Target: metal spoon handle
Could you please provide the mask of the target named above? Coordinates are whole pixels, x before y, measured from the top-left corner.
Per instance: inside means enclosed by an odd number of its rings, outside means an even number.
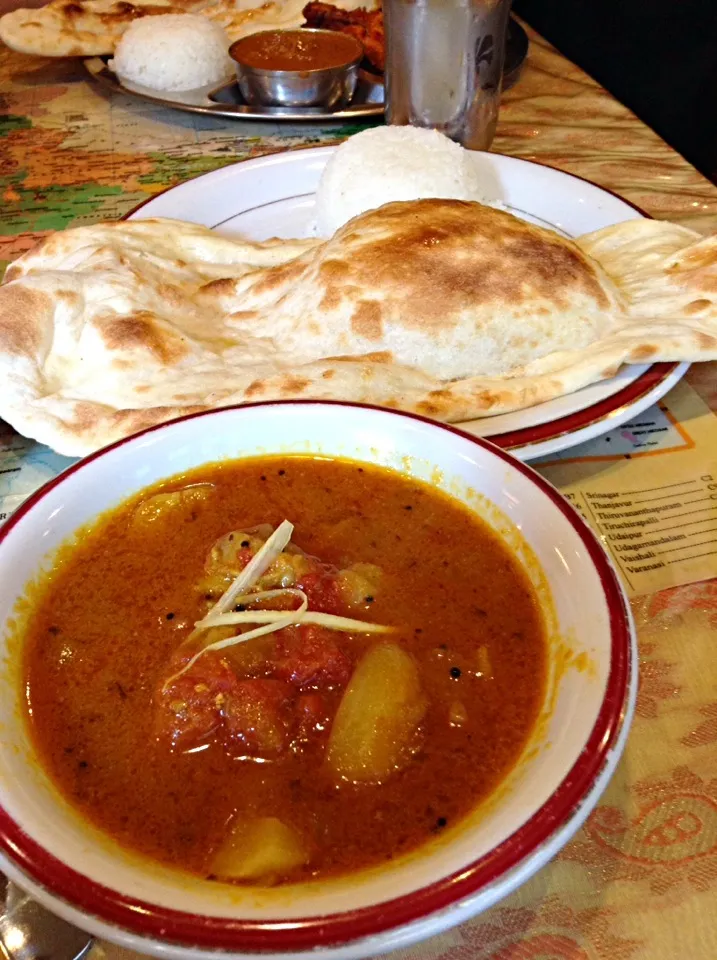
[[[90,936],[67,922],[56,917],[31,898],[19,887],[0,874],[0,957],[4,960],[78,960],[86,954],[93,942]]]

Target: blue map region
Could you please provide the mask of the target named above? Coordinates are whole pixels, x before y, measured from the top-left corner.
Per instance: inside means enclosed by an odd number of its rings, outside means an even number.
[[[689,445],[681,433],[676,429],[663,408],[656,404],[632,420],[597,438],[569,448],[561,453],[548,455],[534,461],[535,465],[554,463],[565,460],[613,457],[617,458],[626,457],[655,450],[674,450]]]
[[[60,456],[43,445],[15,434],[10,428],[2,426],[0,430],[0,521],[4,520],[32,493],[76,461],[72,458]]]

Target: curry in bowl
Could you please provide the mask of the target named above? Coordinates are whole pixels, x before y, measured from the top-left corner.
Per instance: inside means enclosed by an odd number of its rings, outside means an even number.
[[[29,588],[21,603],[27,720],[37,755],[59,791],[82,815],[128,849],[204,879],[263,885],[327,878],[395,860],[458,824],[495,790],[519,760],[543,704],[547,658],[546,629],[538,597],[519,561],[489,525],[462,503],[424,481],[378,466],[341,459],[295,455],[250,458],[205,465],[146,489],[100,516],[55,553],[52,568]]]

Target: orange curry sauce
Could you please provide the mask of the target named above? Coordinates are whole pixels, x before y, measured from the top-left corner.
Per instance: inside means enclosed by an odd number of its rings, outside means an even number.
[[[311,861],[280,881],[330,876],[386,861],[414,848],[465,816],[493,789],[514,764],[534,724],[545,691],[546,641],[542,613],[527,577],[499,538],[461,504],[427,485],[392,472],[345,461],[294,456],[215,464],[173,479],[106,514],[79,538],[61,549],[52,573],[31,593],[24,666],[31,730],[42,760],[62,794],[90,820],[122,844],[171,865],[204,876],[233,816],[277,816],[311,841]],[[381,567],[381,585],[362,619],[398,627],[394,637],[416,662],[427,705],[411,762],[379,784],[339,782],[327,773],[321,736],[260,763],[211,739],[203,749],[188,753],[157,733],[157,694],[174,652],[208,607],[200,589],[210,548],[230,530],[268,523],[275,527],[286,517],[296,524],[292,543],[335,567],[361,561]],[[151,493],[200,483],[214,485],[208,498],[174,507],[154,522],[133,524],[137,505]],[[352,668],[377,637],[331,633]],[[334,713],[342,691],[328,689],[323,700]]]
[[[272,71],[297,71],[302,72],[335,68],[352,63],[363,56],[362,44],[353,37],[334,32],[296,29],[292,30],[263,31],[249,35],[233,43],[228,52],[234,60],[251,68]]]

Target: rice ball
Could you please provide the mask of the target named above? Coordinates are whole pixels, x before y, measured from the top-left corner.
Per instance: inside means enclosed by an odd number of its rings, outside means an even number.
[[[436,130],[404,126],[381,126],[362,131],[343,142],[329,160],[322,175],[317,193],[317,229],[321,236],[328,237],[353,217],[390,202],[433,198],[467,200],[487,202],[477,174],[477,156]]]
[[[116,48],[114,58],[108,63],[121,80],[156,90],[179,91],[219,84],[233,74],[233,64],[228,55],[229,40],[222,27],[201,15],[183,14],[148,15],[133,21],[122,36]]]

